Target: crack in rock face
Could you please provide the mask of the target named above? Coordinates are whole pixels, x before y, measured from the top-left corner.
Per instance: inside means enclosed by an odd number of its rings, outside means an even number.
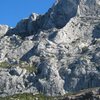
[[[54,96],[63,95],[67,93],[80,91],[80,90],[89,88],[100,87],[100,0],[57,0],[54,4],[48,11],[48,12],[43,15],[39,15],[34,13],[30,15],[28,19],[23,19],[17,24],[15,28],[11,28],[5,25],[0,25],[0,96],[4,96],[11,95],[19,93],[31,93],[35,94],[40,93],[44,93],[45,95]]]

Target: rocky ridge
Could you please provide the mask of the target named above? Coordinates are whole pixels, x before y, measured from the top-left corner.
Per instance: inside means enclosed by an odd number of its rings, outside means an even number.
[[[100,9],[100,0],[58,0],[48,11],[46,14],[42,15],[35,14],[31,14],[28,19],[23,19],[17,24],[15,28],[10,27],[5,25],[0,25],[0,96],[4,96],[11,95],[18,93],[31,93],[35,94],[39,93],[43,93],[46,95],[54,96],[57,95],[63,95],[69,92],[75,92],[84,89],[96,87],[100,87]],[[30,72],[30,68],[31,70],[36,69]]]

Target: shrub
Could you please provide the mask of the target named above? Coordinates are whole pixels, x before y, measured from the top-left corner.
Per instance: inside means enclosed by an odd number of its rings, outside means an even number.
[[[27,63],[27,62],[20,61],[18,65],[21,69],[22,68],[26,69],[29,73],[36,72],[37,72],[37,67],[35,65]]]
[[[0,63],[0,68],[8,68],[12,66],[6,61]]]
[[[36,95],[24,93],[25,94],[18,94],[11,96],[4,97],[0,97],[0,100],[58,100],[53,98],[54,97],[48,97],[41,94],[38,94]]]
[[[13,66],[20,66],[18,67],[26,69],[29,73],[33,72],[37,72],[37,67],[35,65],[27,63],[28,62],[24,62],[20,61],[19,64],[11,64],[6,61],[0,63],[0,68],[9,68]]]

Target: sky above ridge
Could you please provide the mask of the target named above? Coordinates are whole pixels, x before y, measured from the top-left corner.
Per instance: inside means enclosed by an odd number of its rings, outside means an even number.
[[[0,0],[0,24],[6,24],[13,27],[15,26],[17,22],[24,18],[27,18],[30,14],[34,12],[34,13],[43,14],[48,11],[49,8],[51,7],[55,0]]]

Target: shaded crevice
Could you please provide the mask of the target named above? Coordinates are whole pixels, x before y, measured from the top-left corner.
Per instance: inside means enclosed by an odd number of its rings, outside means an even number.
[[[92,34],[93,39],[99,39],[100,37],[100,22],[99,24],[95,26]]]

